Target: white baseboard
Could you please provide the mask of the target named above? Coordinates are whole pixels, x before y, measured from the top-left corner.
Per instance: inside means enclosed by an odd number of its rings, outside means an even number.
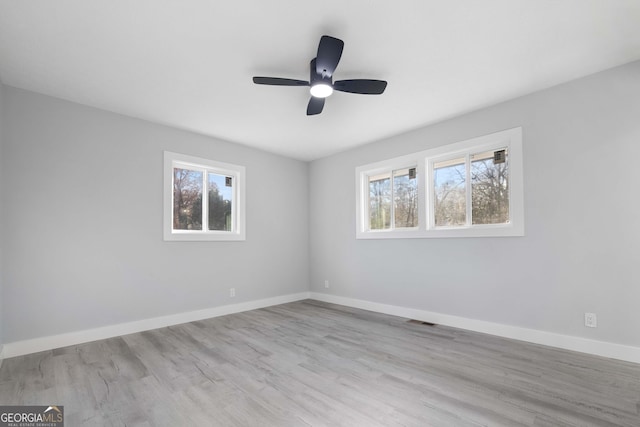
[[[320,293],[310,291],[309,298],[321,301],[412,319],[484,333],[544,345],[621,360],[637,363],[640,363],[640,347],[630,346],[543,331],[472,319],[415,309]]]
[[[8,358],[73,345],[135,333],[210,318],[262,308],[310,298],[308,292],[298,293],[222,306],[165,316],[97,328],[9,343],[4,344],[4,358]]]
[[[4,344],[0,349],[0,367],[3,359],[73,345],[195,321],[292,302],[310,298],[316,300],[407,318],[469,330],[524,341],[626,361],[640,363],[640,348],[636,347],[524,328],[409,308],[314,292],[304,292],[245,302],[114,325]]]

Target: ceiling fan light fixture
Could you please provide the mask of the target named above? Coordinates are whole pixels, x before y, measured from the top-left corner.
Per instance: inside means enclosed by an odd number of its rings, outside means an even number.
[[[312,85],[310,89],[310,92],[313,97],[320,98],[325,98],[329,96],[333,93],[333,88],[331,85],[324,83],[319,83]]]

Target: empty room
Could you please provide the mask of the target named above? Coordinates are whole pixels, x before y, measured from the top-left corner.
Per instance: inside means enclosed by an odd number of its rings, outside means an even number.
[[[0,0],[0,426],[640,426],[640,166],[640,26],[639,0],[499,0],[301,1],[135,0]]]

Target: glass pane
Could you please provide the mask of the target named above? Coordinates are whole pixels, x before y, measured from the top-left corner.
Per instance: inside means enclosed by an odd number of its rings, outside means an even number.
[[[434,163],[434,208],[435,226],[461,226],[466,224],[466,192],[465,188],[466,180],[465,158],[456,159]]]
[[[391,184],[390,173],[373,177],[369,177],[369,228],[372,230],[389,229],[391,221]]]
[[[418,223],[417,202],[417,179],[415,175],[415,170],[413,167],[414,173],[410,178],[410,168],[404,169],[393,171],[394,219],[395,228],[417,227]]]
[[[188,169],[174,168],[173,173],[173,230],[202,230],[202,200],[203,172]]]
[[[209,173],[208,176],[208,230],[232,231],[232,216],[233,190],[234,178],[228,176]]]
[[[503,224],[509,222],[509,185],[508,154],[506,150],[498,150],[474,154],[471,158],[472,213],[472,224]],[[498,153],[495,160],[494,153]]]

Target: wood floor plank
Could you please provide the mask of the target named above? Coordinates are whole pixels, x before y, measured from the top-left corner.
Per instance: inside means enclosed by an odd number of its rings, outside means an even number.
[[[158,329],[4,360],[0,372],[0,404],[63,404],[68,426],[144,426],[169,425],[255,426],[611,426],[640,427],[640,365],[435,325],[410,324],[407,319],[309,300]]]

